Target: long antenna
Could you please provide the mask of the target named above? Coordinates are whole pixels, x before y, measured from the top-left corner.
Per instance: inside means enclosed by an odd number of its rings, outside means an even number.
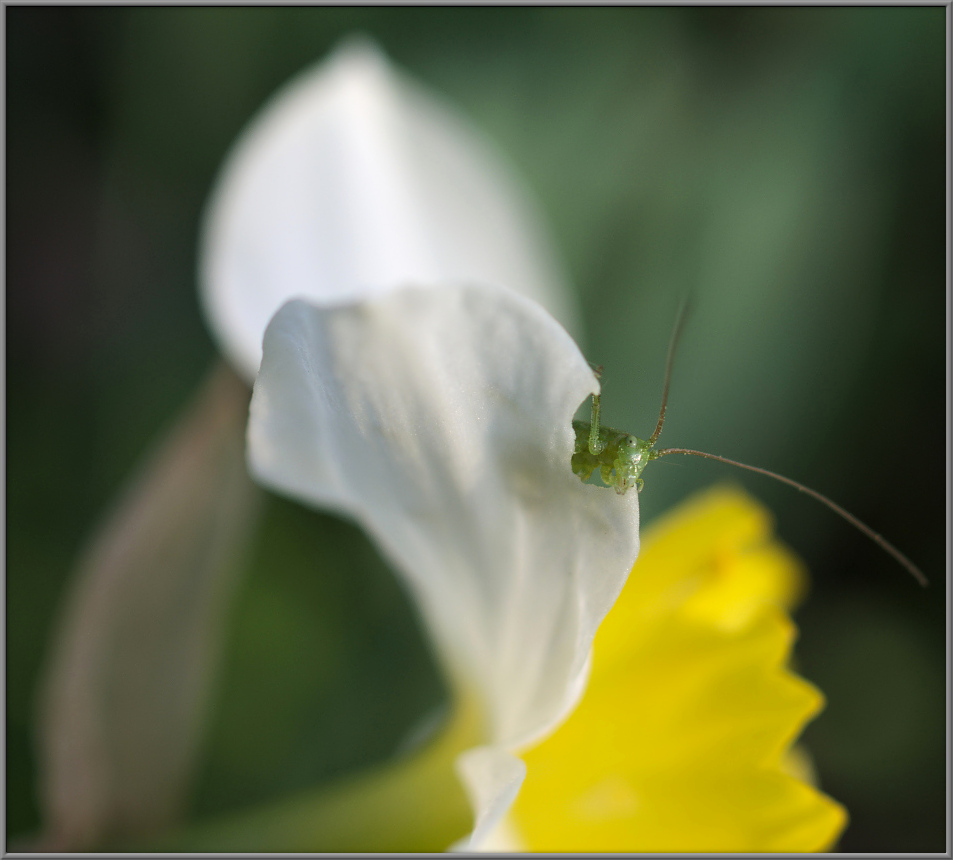
[[[762,468],[753,466],[723,457],[692,449],[680,448],[668,448],[653,451],[656,459],[671,454],[683,454],[697,456],[731,465],[775,479],[811,496],[825,505],[854,526],[897,560],[902,566],[906,568],[923,587],[928,586],[928,580],[922,572],[912,561],[880,535],[853,515],[824,495],[794,480]],[[663,398],[662,415],[659,421],[659,429],[664,415],[665,403]],[[668,385],[666,379],[666,394]],[[659,431],[657,427],[656,437]]]
[[[650,445],[654,445],[661,433],[665,417],[670,383],[674,359],[679,339],[681,335],[687,315],[689,301],[684,298],[680,303],[675,323],[672,330],[668,350],[661,407],[656,428],[648,441]]]

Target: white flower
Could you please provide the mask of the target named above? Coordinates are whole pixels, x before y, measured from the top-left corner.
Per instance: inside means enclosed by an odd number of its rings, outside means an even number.
[[[363,43],[346,47],[279,95],[241,140],[223,174],[208,218],[203,266],[206,309],[222,346],[249,376],[258,369],[248,434],[248,463],[260,482],[314,506],[335,509],[355,518],[377,542],[411,591],[457,697],[475,702],[485,720],[481,743],[462,753],[457,763],[473,802],[476,820],[471,846],[479,845],[511,805],[526,769],[514,753],[553,729],[574,706],[584,687],[593,635],[619,593],[638,551],[638,495],[619,496],[580,482],[571,471],[573,413],[599,385],[571,337],[539,302],[566,321],[572,308],[531,208],[490,150],[453,113],[391,70],[379,53]]]

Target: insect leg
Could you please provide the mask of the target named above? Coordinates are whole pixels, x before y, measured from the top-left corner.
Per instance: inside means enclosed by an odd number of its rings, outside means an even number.
[[[605,447],[605,443],[601,441],[599,437],[600,423],[600,394],[592,394],[591,424],[590,428],[588,448],[590,453],[595,456],[601,453]]]

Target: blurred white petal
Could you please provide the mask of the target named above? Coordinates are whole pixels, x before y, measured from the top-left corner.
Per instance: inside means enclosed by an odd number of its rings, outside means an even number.
[[[239,567],[235,561],[247,538],[258,494],[244,466],[244,435],[248,398],[248,388],[224,364],[208,381],[194,404],[161,442],[96,535],[81,561],[63,612],[43,683],[39,717],[40,797],[46,832],[32,850],[70,851],[94,849],[107,840],[152,832],[174,821],[183,806],[221,642],[220,629]]]
[[[465,851],[472,848],[487,850],[510,848],[499,836],[506,828],[505,816],[516,797],[526,775],[526,766],[523,761],[503,749],[493,746],[473,748],[460,755],[457,763],[458,771],[467,789],[476,816],[472,833],[452,847],[457,851]]]
[[[571,329],[575,322],[574,302],[527,190],[492,146],[447,104],[391,67],[381,52],[367,40],[350,40],[325,61],[299,76],[277,93],[238,140],[221,173],[206,214],[200,268],[203,303],[213,332],[236,367],[252,381],[260,363],[262,334],[270,318],[287,299],[303,296],[321,303],[369,294],[406,283],[477,282],[501,285],[537,300]]]
[[[372,535],[410,588],[459,698],[476,699],[486,719],[486,744],[496,750],[461,764],[487,830],[508,805],[515,774],[500,757],[545,734],[570,711],[584,686],[593,633],[620,591],[638,551],[638,494],[619,495],[581,483],[571,470],[573,413],[599,385],[573,340],[541,307],[509,291],[486,287],[444,287],[396,289],[369,299],[322,307],[294,300],[277,312],[265,335],[263,362],[252,399],[248,438],[250,467],[261,482],[309,503],[349,513]]]

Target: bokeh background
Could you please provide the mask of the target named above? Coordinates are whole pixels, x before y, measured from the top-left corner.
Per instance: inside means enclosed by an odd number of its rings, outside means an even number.
[[[707,450],[783,472],[834,497],[909,554],[932,580],[924,591],[893,561],[834,515],[789,488],[706,461],[670,457],[647,472],[641,507],[646,522],[694,490],[724,479],[739,482],[776,512],[779,534],[806,560],[814,587],[801,611],[797,664],[828,696],[827,710],[805,732],[823,787],[851,810],[842,851],[945,851],[947,520],[945,205],[945,10],[941,8],[651,9],[144,9],[6,8],[7,85],[6,376],[7,833],[14,839],[37,831],[33,698],[60,602],[79,552],[130,472],[173,421],[217,356],[199,312],[195,279],[198,226],[204,201],[229,144],[273,90],[354,30],[374,36],[397,63],[455,103],[479,125],[527,178],[547,216],[581,299],[586,356],[603,366],[606,422],[646,436],[655,425],[668,334],[681,296],[695,301],[676,366],[663,442]],[[408,603],[373,548],[352,525],[268,495],[228,616],[226,652],[188,808],[194,821],[288,796],[385,757],[445,694]]]

